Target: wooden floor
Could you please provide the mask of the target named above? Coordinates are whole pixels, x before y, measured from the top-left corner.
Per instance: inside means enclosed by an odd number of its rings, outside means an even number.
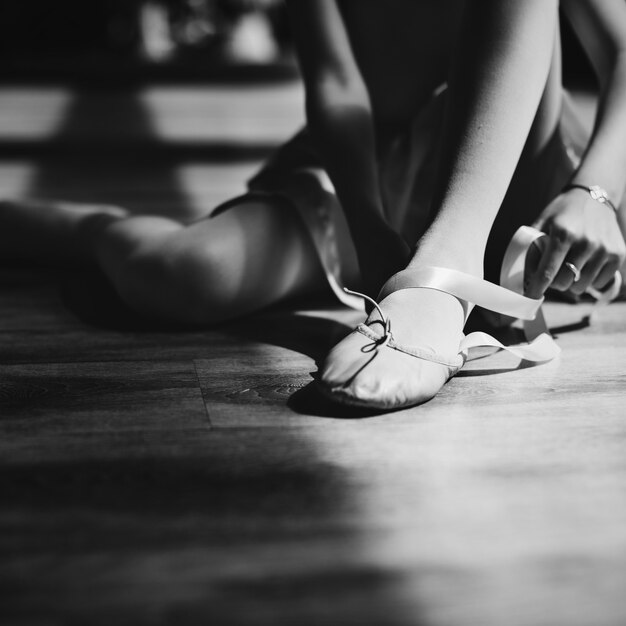
[[[90,272],[3,268],[0,272],[0,617],[1,625],[115,624],[506,626],[624,626],[626,615],[626,303],[599,310],[589,326],[579,323],[588,310],[552,302],[546,310],[564,351],[559,362],[521,369],[515,359],[502,354],[474,360],[428,405],[383,416],[344,415],[315,396],[310,377],[324,353],[359,317],[330,303],[273,311],[249,320],[198,333],[152,328],[129,316],[104,283]],[[124,204],[139,212],[199,214],[234,193],[264,155],[301,123],[302,94],[297,84],[266,86],[149,87],[135,90],[80,93],[61,88],[0,87],[0,188],[3,194],[95,200]]]

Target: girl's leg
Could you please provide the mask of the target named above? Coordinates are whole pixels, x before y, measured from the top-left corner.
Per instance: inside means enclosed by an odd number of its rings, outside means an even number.
[[[279,202],[248,200],[216,216],[184,226],[170,220],[152,217],[134,217],[111,224],[98,234],[95,243],[96,257],[124,300],[134,309],[145,315],[196,324],[214,323],[247,314],[290,297],[323,289],[326,282],[313,246],[299,218],[293,210]]]
[[[560,56],[560,42],[557,36],[552,67],[532,127],[506,194],[493,224],[486,249],[484,264],[485,278],[498,284],[500,277],[500,266],[506,250],[514,234],[520,226],[533,224],[541,212],[566,184],[575,167],[568,150],[574,148],[581,156],[590,135],[580,122],[567,95],[563,93]],[[566,136],[569,148],[563,143]]]
[[[482,278],[487,239],[530,131],[548,76],[556,29],[556,5],[552,3],[488,2],[489,19],[468,2],[462,38],[450,80],[434,206],[437,216],[420,241],[405,271],[409,274],[427,266],[443,267]],[[341,396],[344,401],[390,408],[423,402],[434,396],[447,380],[450,371],[446,366],[391,349],[377,351],[375,359],[370,355],[372,341],[356,332],[331,352],[321,376],[325,388]],[[448,294],[430,289],[403,289],[390,293],[380,305],[390,321],[395,341],[404,345],[427,349],[452,361],[457,357],[466,313],[461,302]],[[374,311],[369,322],[378,316]]]
[[[170,219],[152,216],[127,216],[123,210],[110,207],[89,207],[65,204],[45,205],[11,205],[13,210],[0,212],[0,233],[19,233],[19,243],[15,237],[11,249],[5,248],[4,256],[41,259],[40,248],[45,252],[47,261],[84,258],[96,261],[131,308],[146,316],[193,324],[213,323],[246,314],[292,296],[323,289],[326,283],[312,244],[296,212],[279,202],[248,200],[213,218],[207,218],[187,226]]]

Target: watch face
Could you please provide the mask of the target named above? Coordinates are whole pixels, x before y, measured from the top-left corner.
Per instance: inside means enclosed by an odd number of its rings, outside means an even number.
[[[602,188],[596,185],[589,187],[589,191],[592,198],[600,202],[604,202],[608,199],[608,195],[606,191]]]

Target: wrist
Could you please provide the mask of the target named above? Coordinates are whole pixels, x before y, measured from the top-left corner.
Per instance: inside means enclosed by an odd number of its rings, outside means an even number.
[[[597,185],[589,185],[574,182],[568,184],[562,189],[562,193],[572,190],[579,190],[582,192],[586,192],[592,199],[600,204],[604,204],[618,214],[618,209],[615,203],[611,200],[607,191],[603,188]]]

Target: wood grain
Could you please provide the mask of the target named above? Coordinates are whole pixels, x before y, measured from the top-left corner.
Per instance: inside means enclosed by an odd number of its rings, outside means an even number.
[[[580,324],[583,308],[550,302],[546,310],[564,353],[557,362],[529,369],[503,353],[473,360],[430,404],[392,414],[369,416],[332,407],[315,394],[312,374],[327,350],[360,316],[325,302],[282,308],[217,328],[186,330],[148,325],[126,310],[97,273],[4,267],[0,272],[0,621],[3,625],[64,624],[404,625],[419,626],[623,626],[626,615],[626,303],[599,310],[591,325]],[[214,86],[95,97],[37,88],[19,91],[0,86],[0,139],[12,149],[0,154],[0,188],[9,193],[118,202],[137,210],[184,216],[196,215],[240,189],[242,176],[253,170],[260,153],[290,134],[301,118],[299,86],[230,89]],[[158,144],[153,159],[137,159],[154,140]],[[229,141],[239,150],[219,161],[220,152]],[[81,159],[75,148],[82,143],[91,150]],[[135,156],[123,158],[125,144]]]

